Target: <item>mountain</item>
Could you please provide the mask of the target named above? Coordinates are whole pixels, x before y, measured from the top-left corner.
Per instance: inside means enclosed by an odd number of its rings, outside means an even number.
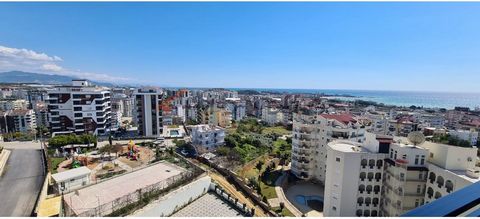
[[[29,72],[15,71],[6,72],[0,73],[0,83],[28,83],[51,84],[71,84],[72,79],[80,79],[78,78],[69,76],[50,74],[33,73]],[[94,84],[102,86],[110,86],[108,87],[115,86],[110,83],[102,82],[90,81]]]

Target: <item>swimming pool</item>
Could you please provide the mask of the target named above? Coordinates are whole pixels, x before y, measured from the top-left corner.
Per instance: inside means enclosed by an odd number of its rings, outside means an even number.
[[[319,196],[310,196],[298,195],[296,196],[295,197],[295,201],[300,204],[306,206],[307,206],[317,211],[323,211],[323,201],[324,201],[323,197]]]

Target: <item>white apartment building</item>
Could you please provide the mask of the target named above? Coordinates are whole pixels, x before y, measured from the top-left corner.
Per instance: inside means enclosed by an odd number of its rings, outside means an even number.
[[[379,137],[373,138],[370,133],[366,133],[366,141],[362,144],[356,142],[341,140],[337,140],[329,143],[327,149],[327,166],[324,202],[324,216],[399,216],[419,206],[437,199],[471,184],[479,181],[479,169],[475,167],[477,148],[467,148],[426,142],[419,146],[401,143],[405,139],[397,138],[393,141],[385,137]],[[376,192],[380,187],[380,195]]]
[[[449,130],[449,135],[459,138],[459,139],[469,141],[471,145],[476,145],[478,140],[479,133],[478,131],[470,130]]]
[[[225,106],[226,110],[230,112],[232,115],[232,119],[236,121],[239,121],[246,117],[246,105],[245,101],[242,101],[238,98],[227,98],[227,102]]]
[[[163,116],[162,103],[163,97],[163,93],[161,90],[153,89],[139,89],[134,92],[135,106],[134,115],[136,124],[138,125],[138,129],[139,135],[144,136],[154,137],[159,136],[163,134],[163,123],[164,125]]]
[[[429,152],[428,160],[429,164],[428,165],[429,172],[426,186],[425,201],[428,203],[451,193],[471,184],[479,181],[479,168],[475,166],[477,158],[477,153],[478,149],[475,147],[461,147],[427,142],[422,145],[422,147],[428,148]]]
[[[224,143],[225,133],[225,129],[222,128],[218,126],[213,126],[202,124],[204,125],[198,125],[192,126],[192,131],[191,136],[192,140],[192,144],[196,146],[199,146],[208,151],[212,151],[216,149],[218,147],[223,145]]]
[[[88,133],[96,135],[105,135],[110,131],[111,125],[111,110],[110,91],[107,89],[91,85],[87,80],[72,80],[72,86],[60,86],[53,90],[48,91],[48,115],[51,132],[68,131],[72,131],[78,134],[84,133]]]
[[[356,216],[379,216],[380,212],[380,201],[382,197],[382,191],[384,172],[384,160],[387,154],[377,152],[379,146],[388,147],[388,145],[380,145],[378,140],[375,146],[356,142],[341,140],[336,140],[329,143],[327,147],[327,166],[325,186],[324,205],[324,216],[329,217]]]
[[[444,116],[440,115],[430,114],[422,114],[419,119],[421,124],[425,127],[431,127],[440,129],[445,127],[445,120]]]
[[[263,107],[262,110],[261,118],[262,120],[263,121],[269,125],[272,126],[276,124],[280,123],[284,121],[283,114],[279,109],[270,107]]]
[[[366,113],[364,116],[371,121],[371,125],[367,128],[368,131],[372,133],[383,135],[387,134],[387,129],[389,124],[388,120],[389,121],[386,114],[382,113],[372,112],[368,112],[370,113]]]
[[[35,130],[37,126],[35,112],[32,110],[11,110],[7,112],[7,122],[8,120],[10,124],[14,124],[10,127],[9,132],[23,132],[21,133],[31,132]]]
[[[29,102],[23,99],[9,99],[7,100],[0,100],[0,111],[17,110],[26,110]]]
[[[301,179],[317,181],[324,185],[325,179],[327,152],[327,143],[336,139],[343,139],[361,143],[365,141],[365,127],[356,120],[351,115],[345,114],[319,114],[313,111],[307,110],[303,110],[302,112],[293,114],[292,164],[291,169],[294,174]]]
[[[393,216],[397,217],[410,210],[424,204],[424,199],[426,179],[428,172],[426,158],[428,155],[428,150],[421,147],[402,143],[398,141],[395,143],[391,144],[389,153],[386,162],[383,198],[381,202],[380,216]]]

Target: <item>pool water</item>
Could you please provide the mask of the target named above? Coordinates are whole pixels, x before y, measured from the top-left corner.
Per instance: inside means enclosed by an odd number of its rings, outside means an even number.
[[[319,211],[323,211],[323,197],[317,196],[311,196],[297,195],[295,198],[296,202],[302,205],[307,206],[315,210]]]
[[[179,131],[177,130],[170,130],[170,134],[171,136],[175,136],[179,135]]]

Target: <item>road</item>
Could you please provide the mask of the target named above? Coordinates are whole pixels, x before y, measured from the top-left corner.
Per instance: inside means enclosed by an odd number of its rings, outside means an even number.
[[[8,147],[11,151],[4,174],[0,178],[0,217],[11,216],[23,217],[30,216],[34,208],[36,200],[42,186],[44,179],[42,163],[40,150],[30,148],[28,149],[23,148]]]

